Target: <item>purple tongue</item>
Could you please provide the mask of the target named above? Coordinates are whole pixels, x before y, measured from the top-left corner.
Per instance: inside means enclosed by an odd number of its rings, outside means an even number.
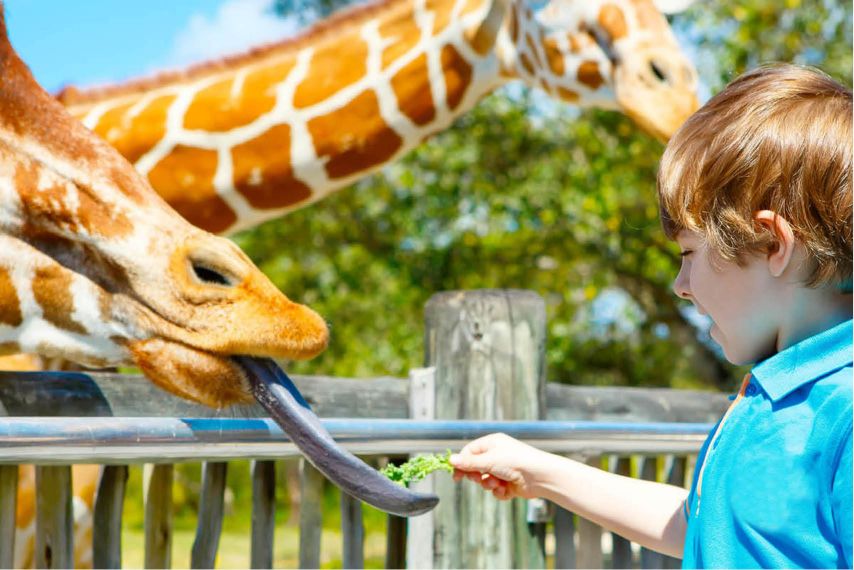
[[[415,516],[429,511],[439,503],[436,495],[415,493],[393,482],[337,444],[312,411],[290,379],[271,359],[242,356],[234,356],[235,361],[247,372],[253,395],[312,464],[331,481],[348,494],[380,510],[400,516]]]

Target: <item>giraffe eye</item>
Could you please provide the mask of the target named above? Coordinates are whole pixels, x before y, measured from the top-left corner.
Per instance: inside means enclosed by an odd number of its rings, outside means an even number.
[[[231,279],[230,279],[221,273],[208,267],[207,267],[194,263],[192,265],[192,269],[195,276],[200,282],[208,284],[215,284],[229,287],[234,285]]]
[[[667,83],[668,81],[667,75],[664,72],[654,61],[650,61],[650,69],[653,74],[659,81],[663,83]]]

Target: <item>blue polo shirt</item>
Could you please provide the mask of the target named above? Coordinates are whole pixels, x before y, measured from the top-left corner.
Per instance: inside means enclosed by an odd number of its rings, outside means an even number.
[[[687,528],[683,562],[684,568],[852,568],[852,324],[850,320],[792,346],[756,365],[747,377],[729,410],[714,428],[699,454],[692,487],[685,505]]]

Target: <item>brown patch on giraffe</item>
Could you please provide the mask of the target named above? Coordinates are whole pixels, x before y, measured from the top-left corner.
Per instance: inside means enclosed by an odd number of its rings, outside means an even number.
[[[460,13],[460,17],[463,17],[483,7],[484,0],[466,0],[466,2]]]
[[[544,48],[549,67],[553,74],[559,77],[563,75],[565,71],[564,57],[556,40],[547,37],[543,42]]]
[[[148,173],[149,182],[174,209],[192,224],[214,233],[224,232],[237,221],[237,216],[222,198],[216,194],[213,183],[218,161],[217,152],[182,145],[178,145]]]
[[[396,97],[399,109],[411,120],[416,124],[422,126],[430,123],[435,117],[435,107],[430,88],[429,71],[427,65],[427,56],[423,54],[404,67],[391,79],[391,85]]]
[[[616,41],[626,36],[628,27],[623,12],[618,6],[608,3],[601,8],[597,18],[600,26],[610,37],[612,41]]]
[[[545,79],[540,79],[540,85],[543,90],[550,94],[554,93],[553,92],[553,89],[550,83]]]
[[[123,124],[125,116],[133,104],[133,102],[128,102],[116,106],[103,113],[95,126],[92,130],[106,140],[111,144],[120,137],[120,129],[125,129],[126,125]]]
[[[32,283],[32,289],[35,300],[41,306],[44,319],[61,329],[80,334],[87,334],[86,328],[72,318],[74,307],[74,301],[71,289],[73,278],[69,271],[59,266],[49,265],[35,268]]]
[[[577,77],[578,81],[594,90],[598,89],[604,81],[599,71],[598,63],[594,61],[584,61],[579,66],[577,73]]]
[[[569,35],[570,51],[573,53],[579,53],[591,46],[595,43],[592,37],[587,33],[577,33]]]
[[[516,12],[515,5],[511,4],[509,28],[509,32],[512,43],[516,45],[518,41],[519,26],[518,25],[518,17]]]
[[[226,132],[242,126],[250,124],[274,108],[276,101],[276,86],[286,78],[295,65],[295,60],[289,60],[262,67],[247,74],[239,93],[231,97],[235,79],[231,78],[215,83],[200,91],[195,96],[184,117],[184,128],[191,130],[201,130],[211,132]]]
[[[446,101],[449,109],[455,110],[462,100],[465,93],[472,80],[473,71],[471,66],[459,53],[452,45],[445,45],[441,52],[441,61],[446,89]]]
[[[267,209],[286,207],[308,199],[311,195],[309,187],[301,181],[294,177],[290,161],[291,135],[290,125],[282,124],[273,127],[257,137],[234,147],[232,151],[234,184],[237,191],[244,196],[254,208]],[[260,179],[253,180],[253,172],[256,168],[260,169]]]
[[[420,39],[421,33],[412,13],[408,11],[404,11],[392,19],[383,23],[378,30],[381,37],[390,43],[382,51],[382,70],[386,68],[416,46]]]
[[[328,174],[331,178],[340,178],[364,171],[388,161],[402,145],[401,137],[387,125],[379,113],[379,104],[374,91],[365,91],[359,95],[346,105],[337,110],[309,121],[307,125],[319,157],[329,159],[325,166]]]
[[[529,75],[534,76],[535,74],[535,69],[527,55],[523,53],[519,54],[519,59],[522,65],[525,70]]]
[[[472,25],[464,34],[466,41],[479,56],[484,56],[491,51],[494,46],[498,30],[484,23]]]
[[[295,108],[306,108],[321,102],[325,100],[342,89],[364,78],[367,68],[368,46],[358,33],[352,33],[342,37],[339,41],[327,43],[321,46],[313,55],[307,75],[297,88],[294,95],[293,104]]]
[[[168,110],[175,98],[175,95],[165,95],[154,99],[132,119],[129,128],[125,129],[120,136],[114,140],[110,141],[129,162],[134,163],[151,150],[163,137],[166,131],[166,122]]]
[[[23,322],[20,306],[20,301],[8,270],[0,267],[0,323],[14,327],[18,326]]]
[[[434,12],[434,20],[433,35],[435,36],[441,32],[450,24],[451,20],[454,3],[447,0],[426,0],[426,10]]]
[[[572,90],[559,86],[558,85],[557,90],[560,98],[568,102],[577,102],[580,98],[579,94]]]
[[[531,35],[526,33],[525,39],[529,50],[533,57],[534,61],[538,67],[542,67],[542,63],[539,52]]]

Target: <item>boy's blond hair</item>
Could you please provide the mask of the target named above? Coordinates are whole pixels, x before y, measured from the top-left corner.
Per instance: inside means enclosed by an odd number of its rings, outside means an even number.
[[[807,283],[810,287],[833,282],[850,291],[852,259],[852,92],[818,70],[792,65],[782,64],[760,67],[737,78],[687,120],[670,141],[659,166],[658,187],[662,223],[666,233],[672,240],[682,228],[700,233],[715,252],[725,260],[740,262],[745,254],[774,250],[776,242],[773,235],[755,224],[752,216],[759,210],[771,210],[787,220],[815,264]]]

